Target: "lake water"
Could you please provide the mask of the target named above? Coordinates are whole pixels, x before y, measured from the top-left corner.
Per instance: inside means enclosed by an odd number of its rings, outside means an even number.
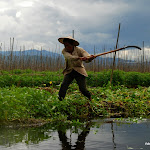
[[[150,120],[145,119],[139,120],[135,123],[131,122],[128,120],[119,121],[121,120],[116,120],[112,123],[112,119],[100,119],[96,120],[92,120],[87,122],[83,125],[78,124],[73,126],[74,125],[63,124],[63,122],[59,122],[56,124],[46,124],[42,126],[38,127],[4,127],[0,126],[0,150],[125,150],[130,149],[139,150],[141,149],[146,150],[150,150]]]

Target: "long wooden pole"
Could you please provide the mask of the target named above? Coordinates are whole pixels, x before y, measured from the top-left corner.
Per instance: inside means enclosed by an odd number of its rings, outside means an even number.
[[[112,83],[113,73],[115,66],[115,62],[116,54],[116,50],[114,56],[114,57],[112,70],[110,80],[110,85]],[[120,32],[120,23],[119,23],[118,36],[117,36],[116,49],[118,48],[118,44]]]

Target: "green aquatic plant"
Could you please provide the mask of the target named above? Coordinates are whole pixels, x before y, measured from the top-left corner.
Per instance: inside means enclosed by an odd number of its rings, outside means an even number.
[[[122,86],[112,86],[110,89],[110,85],[105,87],[87,87],[92,94],[92,101],[89,102],[88,99],[81,94],[76,83],[73,83],[70,87],[64,100],[59,102],[58,95],[58,89],[52,86],[47,90],[44,88],[34,87],[36,88],[24,87],[18,87],[14,86],[10,87],[0,88],[0,121],[6,121],[19,120],[21,123],[23,120],[34,119],[40,119],[50,121],[58,121],[56,120],[62,121],[92,118],[95,117],[148,117],[150,110],[150,87],[129,88]]]

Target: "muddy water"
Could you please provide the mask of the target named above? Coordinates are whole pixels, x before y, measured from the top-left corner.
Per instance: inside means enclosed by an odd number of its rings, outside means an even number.
[[[97,120],[93,120],[87,122],[83,125],[78,124],[70,125],[59,122],[54,124],[47,124],[40,127],[23,127],[1,126],[0,129],[0,150],[71,150],[75,149],[76,150],[84,150],[82,149],[91,150],[121,150],[132,149],[139,150],[141,149],[146,150],[150,150],[150,120],[145,119],[143,120],[137,120],[134,122],[127,120],[121,120],[107,119],[103,120],[99,119]]]

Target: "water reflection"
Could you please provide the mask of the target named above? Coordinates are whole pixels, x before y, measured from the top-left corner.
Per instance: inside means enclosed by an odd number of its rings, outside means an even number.
[[[60,123],[47,124],[43,126],[39,127],[29,127],[31,128],[23,127],[11,127],[1,126],[0,129],[0,145],[4,146],[5,146],[6,149],[18,143],[24,143],[25,145],[38,144],[43,141],[50,140],[50,139],[54,141],[58,137],[60,142],[56,144],[61,145],[61,150],[73,150],[71,149],[78,150],[84,150],[86,138],[90,132],[90,128],[95,125],[95,123],[90,121],[88,121],[83,124],[79,124],[74,126],[72,124],[64,123]],[[72,133],[77,135],[77,138],[75,143],[73,146],[71,137]],[[67,136],[67,133],[68,131],[72,132],[70,136],[70,140]],[[57,136],[56,137],[56,132],[59,135]],[[1,150],[1,146],[0,147]]]
[[[14,144],[18,143],[23,142],[27,144],[36,144],[40,142],[41,141],[43,141],[50,138],[50,136],[46,134],[47,130],[49,133],[49,129],[45,128],[43,130],[43,127],[36,128],[18,127],[7,127],[1,126],[0,129],[0,145],[5,145],[3,146],[9,147],[13,145]]]
[[[111,126],[112,136],[113,148],[115,150],[116,148],[115,137],[113,124],[111,121]]]
[[[1,150],[1,146],[5,146],[5,148],[7,148],[18,143],[24,143],[25,145],[38,144],[43,141],[50,140],[50,139],[54,141],[57,138],[56,133],[56,132],[58,133],[58,137],[60,141],[62,146],[62,150],[71,150],[73,146],[74,147],[76,148],[73,148],[77,150],[81,149],[80,150],[84,149],[85,145],[85,141],[86,137],[89,133],[90,131],[90,127],[94,124],[90,122],[88,122],[85,124],[75,126],[74,131],[72,132],[77,133],[78,131],[78,130],[82,131],[78,136],[78,138],[76,142],[76,145],[71,145],[71,142],[68,142],[68,137],[67,139],[66,133],[68,130],[72,130],[72,125],[67,123],[65,124],[59,123],[61,124],[55,123],[51,124],[47,124],[43,126],[39,127],[29,127],[31,128],[23,127],[18,127],[8,126],[10,127],[4,126],[0,126],[0,148]]]
[[[145,142],[149,142],[150,137],[149,133],[150,123],[149,121],[143,123],[135,124],[137,123],[127,124],[128,123],[123,124],[111,122],[100,120],[96,120],[92,121],[88,120],[83,124],[75,124],[65,123],[59,122],[61,123],[46,124],[40,127],[29,127],[31,128],[23,127],[12,127],[0,126],[0,150],[16,150],[20,149],[25,150],[34,150],[38,149],[43,150],[81,150],[88,149],[86,150],[95,149],[111,150],[126,149],[130,148],[134,149],[138,149],[142,148],[145,149],[150,148],[150,146],[145,146]]]
[[[89,133],[90,132],[91,122],[88,122],[82,132],[79,134],[75,145],[73,146],[74,148],[73,150],[84,150],[85,146],[85,141],[86,137]],[[72,147],[71,143],[67,141],[69,140],[68,139],[66,135],[66,132],[59,130],[58,131],[59,138],[62,143],[62,150],[72,150]]]

